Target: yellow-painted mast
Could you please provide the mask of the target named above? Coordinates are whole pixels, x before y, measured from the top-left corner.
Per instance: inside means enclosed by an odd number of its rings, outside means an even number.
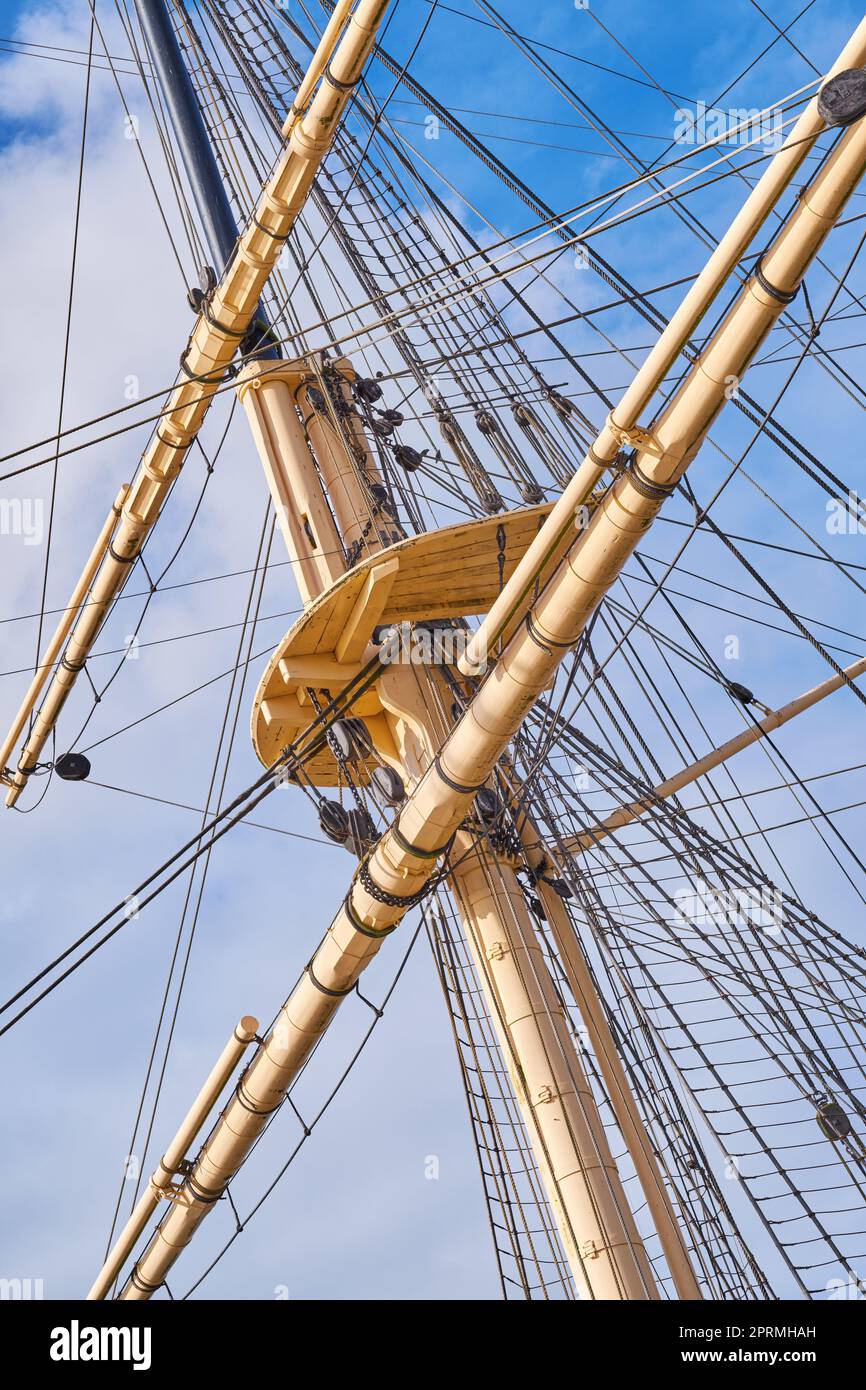
[[[62,653],[61,661],[33,721],[32,729],[8,781],[7,806],[14,806],[88,657],[106,617],[160,512],[174,481],[237,352],[252,323],[267,279],[305,202],[318,167],[331,144],[341,114],[357,82],[385,10],[388,0],[359,0],[341,35],[332,33],[335,44],[329,62],[321,69],[319,86],[303,117],[295,120],[289,139],[224,272],[201,310],[183,354],[181,374],[123,502],[120,517]]]
[[[844,673],[830,677],[776,710],[768,710],[762,719],[756,721],[736,735],[682,769],[658,785],[645,797],[637,799],[618,808],[595,826],[575,836],[563,838],[563,849],[576,856],[591,848],[607,836],[629,824],[656,806],[662,800],[674,795],[706,774],[816,705],[866,672],[866,658],[861,658],[842,669]]]
[[[426,699],[415,721],[398,671],[388,669],[378,683],[382,711],[393,716],[380,727],[379,753],[392,737],[391,759],[410,773],[410,791],[392,825],[359,868],[342,907],[248,1069],[123,1291],[124,1298],[144,1298],[154,1292],[259,1135],[339,1007],[385,939],[426,891],[443,855],[465,849],[463,821],[523,719],[695,456],[725,402],[730,376],[742,376],[819,250],[866,169],[866,123],[860,121],[844,132],[668,406],[650,429],[640,429],[630,407],[617,425],[615,411],[564,495],[493,607],[469,662],[477,669],[484,643],[505,638],[502,654],[454,728],[425,761]],[[593,1297],[653,1297],[628,1213],[618,1209],[617,1175],[607,1169],[603,1134],[599,1136],[571,1054],[564,1048],[519,909],[508,903],[508,879],[498,864],[499,889],[493,890],[483,861],[477,869],[449,866],[480,976],[489,994],[504,1053],[535,1079],[540,1058],[554,1081],[536,1095],[525,1085],[523,1101],[542,1171],[578,1283]],[[310,612],[354,595],[334,633],[333,655],[311,650],[293,669],[288,647],[278,663],[287,694],[257,701],[253,728],[290,725],[300,683],[314,683],[310,660],[348,669],[369,653],[368,641],[400,576],[402,546],[365,564],[357,594],[344,579],[309,595]],[[710,278],[698,282],[699,292],[631,396],[645,406],[701,309],[702,313],[824,127],[814,102],[802,118],[799,149],[782,148],[726,241]],[[614,1095],[623,1088],[588,972],[568,943],[571,926],[555,923],[572,984]],[[573,531],[574,510],[586,501],[623,442],[636,448],[630,465],[597,500],[591,522],[579,535]],[[648,1157],[638,1115],[620,1096],[619,1120],[628,1143]],[[669,1260],[681,1291],[694,1278],[682,1243],[669,1242]],[[834,70],[866,61],[866,26],[863,22]],[[568,1138],[564,1149],[551,1142],[542,1115],[546,1108]],[[669,1202],[657,1199],[652,1210],[657,1224],[673,1217]],[[646,1188],[657,1179],[646,1161],[641,1176]],[[537,600],[527,602],[536,580],[547,579]],[[550,1061],[557,1049],[566,1067],[561,1075]],[[484,934],[485,920],[501,935],[497,943]],[[417,765],[412,769],[406,749],[413,738]],[[530,1000],[530,1011],[519,1016],[513,1006]],[[578,1153],[578,1166],[568,1171],[568,1154]],[[609,1200],[602,1211],[596,1199],[604,1189]]]
[[[89,1295],[104,1297],[161,1197],[170,1205],[120,1296],[140,1300],[154,1292],[245,1158],[338,1008],[384,940],[427,891],[443,857],[477,971],[578,1288],[587,1298],[656,1298],[659,1293],[587,1080],[509,858],[469,837],[464,821],[527,714],[701,446],[725,402],[730,377],[741,377],[804,275],[866,169],[866,123],[860,119],[840,138],[672,400],[649,429],[637,423],[663,378],[825,127],[816,99],[809,104],[534,539],[526,536],[516,568],[488,611],[461,667],[477,674],[498,643],[502,653],[452,730],[442,717],[435,675],[385,667],[364,713],[380,758],[401,770],[409,791],[391,827],[363,860],[335,919],[193,1163],[184,1156],[257,1024],[246,1018],[219,1061]],[[8,781],[7,806],[15,804],[130,570],[257,310],[262,290],[300,211],[372,46],[388,0],[340,0],[283,128],[288,142],[226,267],[202,308],[184,353],[182,373],[134,479],[108,519],[2,749],[1,770],[35,709],[32,727]],[[413,566],[411,541],[401,541],[394,517],[373,502],[374,464],[356,419],[317,411],[311,394],[325,369],[319,362],[248,365],[240,389],[309,615],[328,609],[334,645],[298,653],[285,644],[277,661],[282,694],[263,683],[253,716],[256,742],[303,724],[305,691],[339,687],[377,650],[370,638]],[[555,894],[541,887],[548,918],[680,1297],[701,1297],[689,1255],[570,920]],[[866,19],[830,73],[866,63]],[[631,464],[599,495],[599,484],[624,446],[635,449]],[[327,364],[332,387],[346,398],[352,364]],[[574,518],[592,500],[593,518],[579,533]],[[59,662],[38,711],[35,704],[58,657]]]

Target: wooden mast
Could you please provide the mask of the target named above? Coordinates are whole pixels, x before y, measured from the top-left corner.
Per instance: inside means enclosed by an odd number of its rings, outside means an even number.
[[[596,825],[576,836],[563,838],[563,847],[573,855],[578,856],[612,833],[624,827],[656,806],[658,802],[674,795],[746,748],[751,746],[857,678],[866,672],[866,658],[860,658],[843,669],[843,674],[830,677],[778,709],[767,711],[763,718],[756,721],[733,737],[685,767],[654,788],[649,795],[621,806]]]
[[[288,141],[225,268],[200,311],[182,357],[182,371],[122,504],[120,516],[63,652],[12,775],[0,774],[9,785],[6,806],[14,806],[94,645],[112,603],[120,593],[206,415],[216,392],[227,380],[226,372],[255,319],[261,293],[308,195],[317,170],[331,144],[341,114],[357,82],[388,4],[386,0],[359,0],[355,8],[322,71],[320,83],[302,118],[296,118]]]
[[[360,867],[344,903],[274,1027],[258,1051],[121,1296],[141,1299],[153,1292],[242,1161],[340,1005],[382,943],[427,888],[442,856],[450,849],[475,798],[539,693],[548,685],[562,659],[699,450],[714,419],[724,407],[729,376],[741,376],[787,303],[866,169],[866,123],[859,121],[842,135],[676,394],[650,430],[608,422],[604,436],[584,462],[582,473],[601,478],[610,448],[632,444],[636,455],[599,501],[589,526],[575,538],[536,601],[525,602],[541,569],[539,557],[564,523],[562,509],[539,551],[530,546],[522,574],[505,586],[494,636],[510,633],[498,662],[430,763],[419,774],[393,824]],[[602,1261],[600,1288],[618,1283],[622,1250],[605,1229],[601,1245],[578,1251],[582,1261]],[[785,149],[776,158],[775,197],[786,187],[797,163]],[[866,59],[866,21],[846,51],[844,66]],[[812,104],[807,148],[824,128]],[[555,1092],[542,1103],[565,1107],[565,1097]],[[585,491],[571,485],[566,496],[585,501]],[[387,703],[388,672],[381,680],[383,703]],[[355,614],[355,641],[365,627]],[[517,956],[516,944],[510,942],[503,954]],[[581,1176],[584,1193],[590,1191],[585,1167]],[[720,268],[714,294],[725,279]]]
[[[397,667],[383,670],[374,698],[374,736],[380,756],[402,769],[410,790],[393,824],[363,862],[329,931],[193,1164],[184,1157],[258,1025],[245,1017],[214,1069],[89,1296],[103,1298],[160,1199],[170,1195],[170,1207],[121,1296],[144,1299],[154,1291],[245,1157],[346,994],[388,935],[426,891],[444,855],[468,939],[578,1285],[588,1297],[653,1298],[658,1292],[598,1114],[508,857],[468,839],[464,821],[526,715],[696,454],[724,402],[727,382],[745,371],[817,253],[866,168],[866,121],[845,131],[672,401],[649,430],[638,424],[660,381],[825,126],[812,101],[660,340],[490,610],[470,648],[463,670],[477,673],[500,641],[503,653],[452,731],[436,715],[436,678],[425,672],[423,685]],[[254,323],[262,290],[303,204],[381,23],[388,0],[339,0],[285,125],[286,148],[198,317],[183,357],[183,372],[133,481],[118,497],[3,747],[0,777],[9,786],[7,805],[14,806],[178,473],[232,359]],[[306,437],[297,410],[310,405],[308,364],[255,364],[245,372],[244,399],[290,552],[300,563],[305,604],[327,598],[348,570],[334,541],[346,552],[358,544],[374,562],[319,677],[332,682],[370,656],[372,628],[385,609],[402,562],[392,552],[394,517],[367,528],[369,471],[350,449],[328,476],[326,424],[313,413]],[[659,1181],[633,1099],[622,1094],[624,1076],[567,915],[544,890],[553,931],[647,1197]],[[666,796],[844,683],[837,676],[655,789]],[[649,1202],[680,1297],[701,1296],[669,1202]],[[578,535],[574,518],[624,446],[635,450],[630,465],[599,498],[589,526]],[[831,72],[866,62],[865,20]],[[14,768],[3,769],[56,663],[56,669]],[[598,829],[605,834],[638,815],[645,805],[636,801]],[[328,490],[323,492],[308,446],[313,443]]]

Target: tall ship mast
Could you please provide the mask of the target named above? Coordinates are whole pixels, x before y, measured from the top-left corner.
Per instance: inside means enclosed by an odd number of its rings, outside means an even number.
[[[486,0],[464,13],[617,155],[617,177],[582,187],[558,211],[415,73],[438,2],[404,11],[392,1],[136,0],[117,9],[109,42],[93,9],[86,80],[101,46],[120,94],[140,82],[197,278],[188,286],[189,337],[165,348],[165,387],[129,408],[150,435],[136,464],[121,410],[96,423],[130,478],[82,516],[74,537],[80,576],[49,620],[46,558],[36,662],[2,741],[4,800],[50,863],[54,830],[39,831],[55,794],[70,808],[105,764],[96,725],[115,694],[96,661],[135,590],[143,613],[114,674],[147,638],[145,615],[196,520],[177,534],[186,477],[205,458],[204,490],[235,464],[218,454],[243,431],[262,468],[268,496],[207,794],[197,831],[136,846],[137,881],[107,913],[101,900],[10,990],[0,1015],[5,1043],[36,1027],[97,954],[149,929],[173,884],[185,892],[128,1153],[139,1157],[115,1192],[102,1172],[76,1176],[78,1202],[109,1214],[108,1239],[81,1273],[81,1298],[128,1301],[206,1295],[213,1270],[243,1262],[243,1234],[301,1149],[334,1142],[317,1121],[352,1088],[368,1036],[382,1037],[410,952],[440,991],[503,1298],[641,1301],[859,1297],[866,1287],[866,952],[856,925],[866,886],[855,821],[826,808],[827,780],[858,772],[825,762],[821,731],[862,716],[866,662],[851,599],[862,600],[862,565],[835,555],[825,517],[859,521],[854,450],[806,447],[799,382],[819,400],[864,405],[843,322],[862,311],[859,214],[866,170],[866,19],[842,37],[836,58],[715,133],[705,124],[652,155],[597,113],[553,56]],[[257,878],[249,950],[273,955],[272,998],[236,998],[230,1012],[183,1030],[187,1103],[172,1115],[159,1097],[179,1058],[176,1032],[192,949],[206,950],[208,865],[231,844],[233,873]],[[695,268],[669,263],[657,286],[636,286],[611,248],[617,230],[668,225],[699,243]],[[316,882],[319,922],[296,921],[292,885],[305,874],[305,845],[289,841],[258,856],[244,830],[265,817],[330,846],[332,870]],[[446,131],[477,205],[424,148]],[[520,231],[504,230],[483,209],[492,188],[520,207]],[[56,476],[77,438],[64,421],[41,449]],[[778,633],[796,650],[794,683],[759,650]],[[354,1009],[367,1020],[359,1046],[334,1059],[341,1020]],[[265,585],[292,617],[261,631]],[[795,475],[820,523],[809,533],[791,497]],[[725,624],[749,625],[753,680]],[[370,1202],[372,1174],[353,1151],[356,1203]],[[395,1135],[411,1097],[394,1093],[388,1106]],[[620,45],[629,81],[656,82]],[[388,1043],[413,1058],[410,1018]],[[205,690],[208,673],[177,664],[186,685]],[[337,1227],[319,1231],[320,1249],[340,1251]],[[723,209],[708,225],[696,190]],[[165,755],[152,723],[152,768]],[[820,914],[807,889],[823,875]]]

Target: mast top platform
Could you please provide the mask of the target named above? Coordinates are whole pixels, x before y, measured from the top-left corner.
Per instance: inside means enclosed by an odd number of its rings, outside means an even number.
[[[468,617],[486,613],[550,512],[552,504],[542,504],[413,536],[371,555],[344,574],[299,616],[274,652],[255,695],[251,723],[252,742],[259,760],[270,767],[284,749],[316,716],[307,691],[312,688],[324,705],[358,673],[376,628],[405,622]],[[324,749],[305,766],[305,775],[315,786],[337,786],[340,772],[330,749]],[[375,688],[361,695],[351,712],[367,719],[384,719]]]

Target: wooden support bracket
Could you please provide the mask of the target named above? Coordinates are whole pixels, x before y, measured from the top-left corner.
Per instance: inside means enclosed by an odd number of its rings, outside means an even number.
[[[371,638],[373,631],[381,617],[399,570],[399,557],[391,556],[370,569],[361,592],[352,609],[336,645],[335,653],[338,663],[358,661]]]

